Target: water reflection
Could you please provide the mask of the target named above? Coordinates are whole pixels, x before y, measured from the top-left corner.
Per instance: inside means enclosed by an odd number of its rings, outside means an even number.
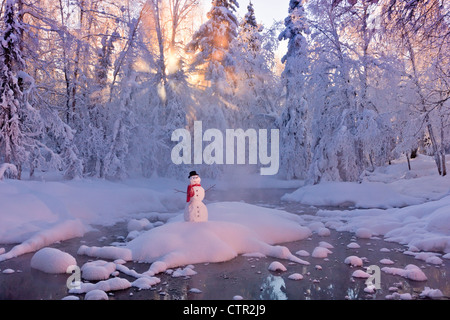
[[[287,300],[288,298],[286,294],[286,287],[284,279],[280,276],[275,276],[270,274],[261,285],[261,290],[260,299],[275,300]]]

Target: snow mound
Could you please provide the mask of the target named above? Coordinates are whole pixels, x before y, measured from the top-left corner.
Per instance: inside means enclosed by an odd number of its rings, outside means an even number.
[[[86,293],[85,298],[85,300],[109,300],[108,296],[105,291],[99,289],[95,289]]]
[[[432,289],[428,287],[425,287],[423,291],[421,292],[419,296],[422,298],[426,298],[437,299],[443,298],[444,296],[441,290],[437,289]]]
[[[80,294],[89,292],[95,290],[101,290],[106,292],[111,291],[122,290],[127,289],[131,287],[131,283],[127,280],[122,278],[117,277],[115,278],[111,278],[107,280],[103,280],[96,283],[81,283],[79,287],[73,288],[69,290],[69,293]]]
[[[352,277],[359,278],[369,278],[370,276],[370,274],[362,270],[357,270],[352,273]]]
[[[113,260],[122,259],[126,261],[132,261],[132,254],[130,250],[126,248],[116,247],[112,246],[98,247],[94,246],[90,247],[85,245],[81,245],[77,252],[77,254],[81,255],[85,255],[98,258],[104,259],[108,259]]]
[[[415,265],[411,264],[408,264],[404,269],[392,267],[385,267],[381,268],[381,270],[389,274],[395,275],[399,275],[405,278],[416,281],[426,281],[427,279],[426,275],[423,272],[420,268]]]
[[[393,294],[385,296],[386,299],[389,300],[412,300],[412,297],[410,293],[404,293],[402,294],[395,292]]]
[[[325,182],[315,185],[308,185],[301,187],[292,193],[285,194],[281,199],[285,201],[298,202],[308,205],[321,206],[353,206],[359,208],[383,208],[402,207],[408,205],[423,203],[425,199],[405,194],[401,187],[394,184],[390,184],[379,182]]]
[[[328,255],[329,254],[333,252],[328,249],[323,247],[315,247],[311,255],[312,257],[317,258],[326,258]]]
[[[361,267],[363,264],[363,260],[360,258],[356,256],[348,256],[344,261],[344,263],[348,264],[354,267]]]
[[[153,225],[148,219],[144,218],[140,219],[132,219],[128,222],[127,227],[128,232],[137,231],[141,231],[145,229],[150,229],[154,226]]]
[[[186,277],[194,275],[198,274],[197,273],[194,269],[193,271],[193,267],[186,266],[185,268],[178,268],[172,273],[172,277],[176,278],[179,277]]]
[[[358,228],[355,233],[355,236],[358,238],[368,239],[372,237],[372,231],[366,228]]]
[[[290,275],[289,274],[288,279],[295,280],[299,280],[303,279],[303,275],[299,273],[294,273]]]
[[[87,262],[81,267],[82,277],[86,280],[107,280],[116,269],[116,264],[112,262],[108,262],[101,260],[97,260],[95,261]]]
[[[146,290],[159,283],[160,283],[160,279],[155,277],[145,277],[145,276],[137,279],[131,283],[132,286],[142,290]]]
[[[277,261],[273,261],[268,267],[268,270],[273,271],[283,271],[281,272],[287,271],[287,268],[281,263]]]
[[[395,263],[390,259],[386,258],[385,258],[381,259],[380,262],[381,264],[390,265]]]
[[[328,249],[332,249],[335,247],[329,243],[325,241],[320,241],[319,243],[319,247],[323,247]]]
[[[1,206],[0,223],[0,244],[18,244],[8,252],[0,252],[0,262],[28,253],[33,252],[57,242],[83,236],[87,231],[91,230],[93,225],[103,225],[108,226],[122,220],[124,216],[146,212],[155,211],[165,213],[183,208],[185,199],[180,195],[173,195],[173,188],[175,181],[165,182],[158,178],[156,179],[126,180],[119,182],[112,182],[104,180],[87,179],[67,181],[40,181],[10,180],[2,181],[0,185],[0,202]]]
[[[233,259],[240,254],[259,252],[263,255],[292,261],[303,264],[310,264],[295,256],[285,247],[273,244],[295,241],[305,239],[311,235],[311,230],[299,224],[298,216],[284,211],[237,202],[208,203],[209,221],[198,223],[185,222],[181,214],[170,220],[165,224],[146,231],[128,243],[124,249],[132,253],[132,260],[142,262],[151,263],[150,274],[157,274],[168,269],[190,264],[212,262],[221,262]]]
[[[76,219],[68,219],[68,220],[48,226],[47,229],[37,232],[25,241],[13,247],[10,251],[0,255],[0,262],[6,260],[28,253],[33,252],[52,244],[56,242],[83,236],[85,231],[85,228],[80,220]],[[22,229],[27,229],[26,222]],[[2,217],[0,214],[0,222]],[[0,223],[0,229],[2,227]]]
[[[55,248],[45,247],[36,252],[33,256],[31,260],[31,267],[38,270],[42,271],[46,273],[55,274],[66,273],[69,266],[77,265],[76,259],[74,257],[67,253]]]

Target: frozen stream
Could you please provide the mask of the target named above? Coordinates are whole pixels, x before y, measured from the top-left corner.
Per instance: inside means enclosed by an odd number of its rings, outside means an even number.
[[[238,295],[245,299],[286,300],[300,300],[383,299],[397,291],[400,294],[409,293],[413,299],[420,299],[419,295],[425,287],[441,290],[447,300],[450,295],[450,264],[446,259],[442,265],[431,265],[403,253],[406,248],[400,244],[387,242],[381,239],[355,239],[351,233],[332,230],[330,236],[318,236],[315,232],[309,239],[283,244],[293,253],[303,249],[310,253],[322,240],[334,245],[327,259],[308,257],[301,257],[311,263],[307,266],[281,260],[277,260],[285,265],[287,272],[273,272],[268,270],[268,265],[276,259],[239,256],[233,260],[221,263],[197,264],[194,269],[198,274],[184,278],[174,278],[166,274],[157,274],[162,282],[148,290],[140,290],[133,288],[110,293],[109,299],[169,299],[212,300],[230,299]],[[0,263],[0,299],[60,299],[68,295],[66,285],[67,275],[50,275],[30,268],[31,253]],[[381,259],[388,258],[395,263],[391,266],[404,268],[407,264],[414,264],[420,267],[427,276],[428,281],[414,281],[382,272],[380,280],[381,288],[374,293],[364,293],[365,279],[351,277],[356,269],[344,263],[345,258],[354,255],[365,259],[364,266],[377,265],[382,269]],[[248,190],[229,192],[209,191],[205,203],[216,201],[242,201],[263,206],[282,209],[292,213],[314,215],[318,208],[281,202],[280,197],[292,189],[270,189]],[[123,222],[110,227],[99,227],[97,231],[89,232],[82,238],[77,238],[52,245],[73,255],[80,266],[92,258],[81,256],[76,253],[80,245],[101,246],[117,241],[127,235],[127,223]],[[149,264],[127,263],[128,267],[140,273],[147,271]],[[287,277],[295,272],[303,275],[303,280],[292,280]],[[346,245],[355,240],[360,245],[360,249],[349,249]],[[134,278],[120,274],[120,276],[133,282]],[[13,269],[15,273],[2,273],[7,269]],[[390,252],[381,252],[380,248],[388,248]],[[13,245],[4,245],[8,251]],[[190,289],[199,289],[191,293]]]

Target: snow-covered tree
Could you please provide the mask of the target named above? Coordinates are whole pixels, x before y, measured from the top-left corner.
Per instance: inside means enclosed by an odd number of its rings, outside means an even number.
[[[195,54],[191,66],[193,68],[202,68],[200,72],[203,74],[206,81],[210,81],[213,86],[224,91],[227,86],[226,81],[227,68],[233,67],[234,63],[232,57],[229,52],[229,48],[232,41],[237,35],[238,22],[234,13],[239,6],[237,0],[213,0],[211,9],[207,14],[208,19],[198,30],[193,36],[192,41],[187,44],[187,51]]]
[[[310,164],[310,148],[309,125],[308,103],[305,98],[306,83],[309,72],[308,44],[305,36],[309,31],[304,8],[301,0],[291,0],[289,6],[289,15],[285,20],[285,28],[279,35],[279,40],[288,40],[288,47],[286,55],[281,59],[285,66],[282,75],[282,80],[285,87],[286,97],[284,108],[279,120],[281,147],[280,145],[281,165],[287,178],[295,178],[302,179],[306,178],[307,169]]]
[[[20,48],[21,34],[23,26],[17,19],[17,14],[15,6],[15,1],[8,0],[5,5],[3,28],[0,40],[0,144],[0,158],[3,162],[14,164],[18,169],[18,176],[20,177],[22,166],[28,159],[28,151],[25,147],[25,136],[23,123],[24,119],[24,97],[19,81],[18,73],[23,70],[25,64],[22,58],[22,53]]]
[[[247,7],[248,10],[241,22],[238,35],[233,41],[230,47],[230,52],[233,56],[234,62],[234,72],[228,74],[228,80],[233,90],[233,95],[231,100],[234,106],[233,113],[229,117],[230,122],[237,127],[245,127],[268,128],[274,126],[276,104],[278,103],[279,84],[273,70],[275,58],[273,52],[277,50],[278,40],[277,24],[265,30],[262,25],[257,23],[253,6],[251,1]]]
[[[15,1],[7,0],[5,6],[3,28],[0,41],[0,159],[17,167],[17,176],[20,180],[23,169],[28,169],[31,176],[36,168],[45,169],[56,169],[63,170],[68,177],[80,176],[81,167],[76,150],[73,145],[73,131],[63,123],[57,112],[46,105],[36,93],[35,79],[25,72],[26,64],[22,50],[24,42],[24,38],[27,34],[28,30],[22,20],[23,16]],[[39,109],[35,106],[40,104],[44,103]]]

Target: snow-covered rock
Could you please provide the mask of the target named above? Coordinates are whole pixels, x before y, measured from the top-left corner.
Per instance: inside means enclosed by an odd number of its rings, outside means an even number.
[[[405,278],[416,281],[425,281],[428,279],[427,278],[423,271],[417,266],[413,264],[408,264],[404,269],[392,267],[384,267],[380,269],[388,274],[399,275]]]
[[[315,247],[311,255],[312,257],[317,258],[325,258],[330,254],[333,252],[328,249],[323,247]]]
[[[109,300],[108,296],[105,291],[99,289],[95,289],[86,293],[84,300]]]
[[[353,255],[345,258],[344,263],[348,264],[354,267],[361,267],[363,264],[363,260],[359,257]]]
[[[287,271],[287,268],[281,263],[277,261],[273,261],[268,267],[268,270],[273,271],[283,271],[281,272]]]
[[[66,273],[69,266],[77,265],[76,259],[71,255],[67,253],[55,248],[45,247],[36,252],[33,256],[30,263],[32,268],[42,271],[46,273],[58,274],[62,273]]]
[[[303,279],[303,275],[299,273],[294,273],[290,275],[289,274],[288,279],[295,280],[301,280]]]
[[[352,277],[359,278],[369,278],[370,276],[370,274],[362,270],[356,270],[352,273]]]
[[[81,268],[81,274],[83,279],[91,281],[98,280],[107,280],[116,269],[116,264],[112,262],[107,262],[103,260],[97,260],[95,261],[86,262]]]

